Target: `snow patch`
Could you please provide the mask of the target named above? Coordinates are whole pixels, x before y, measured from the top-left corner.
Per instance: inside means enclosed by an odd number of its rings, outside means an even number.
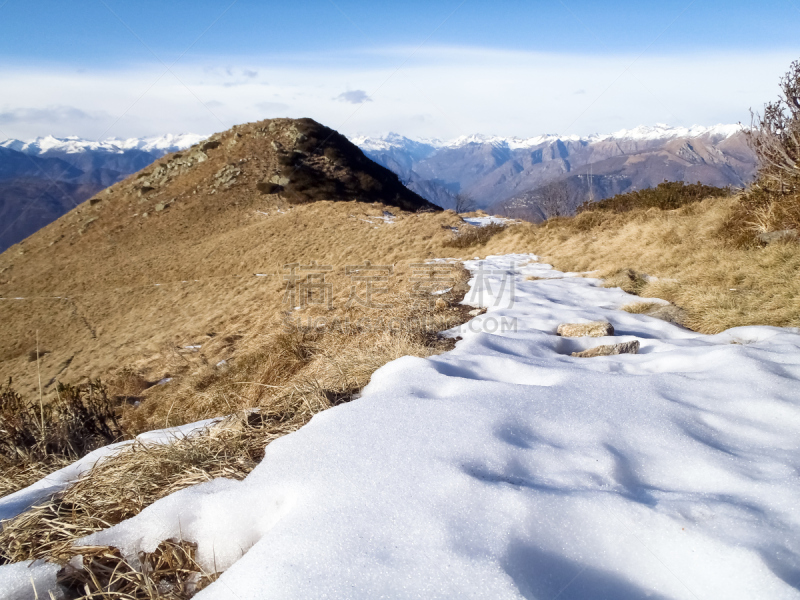
[[[462,219],[467,223],[479,227],[483,227],[494,224],[505,226],[516,222],[512,219],[508,219],[502,217],[488,216],[486,217],[466,217]]]
[[[665,124],[657,124],[653,126],[641,126],[631,129],[624,129],[608,134],[595,134],[587,136],[546,134],[526,138],[480,134],[464,135],[448,141],[423,138],[409,138],[393,133],[382,136],[357,136],[350,139],[353,143],[368,152],[377,152],[395,150],[410,152],[418,151],[420,147],[430,148],[429,155],[443,148],[455,149],[474,144],[481,145],[488,144],[500,148],[507,148],[511,150],[528,149],[560,141],[593,143],[603,141],[643,141],[666,140],[678,137],[698,137],[709,136],[719,140],[727,138],[742,130],[740,124],[720,124],[712,126],[694,125],[690,127],[676,127]]]

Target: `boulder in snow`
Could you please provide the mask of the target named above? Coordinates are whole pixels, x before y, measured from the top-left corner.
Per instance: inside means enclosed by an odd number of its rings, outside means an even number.
[[[607,356],[623,354],[637,354],[640,348],[640,342],[636,340],[617,344],[603,345],[592,348],[579,352],[572,353],[572,357],[588,357]]]
[[[568,337],[601,337],[614,335],[614,328],[609,322],[603,321],[595,321],[584,323],[566,323],[559,325],[557,332],[559,336]]]

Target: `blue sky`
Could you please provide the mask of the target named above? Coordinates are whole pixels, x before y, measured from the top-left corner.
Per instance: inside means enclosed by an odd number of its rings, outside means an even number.
[[[753,2],[729,1],[596,2],[561,0],[544,2],[451,0],[440,2],[363,2],[352,0],[279,2],[178,0],[171,2],[103,0],[0,0],[0,76],[6,82],[0,89],[0,137],[33,137],[37,135],[128,136],[192,130],[209,133],[241,121],[276,116],[311,116],[351,134],[395,130],[412,135],[445,137],[477,132],[524,136],[545,132],[586,133],[660,122],[688,125],[741,120],[777,93],[777,80],[793,58],[800,58],[800,0]]]

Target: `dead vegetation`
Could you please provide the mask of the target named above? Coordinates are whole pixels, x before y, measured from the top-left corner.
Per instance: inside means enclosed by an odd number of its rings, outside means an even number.
[[[589,211],[606,211],[616,213],[621,213],[633,210],[645,210],[651,208],[662,210],[671,210],[712,197],[720,197],[729,196],[734,192],[729,188],[722,188],[705,185],[700,183],[690,184],[681,181],[673,182],[666,181],[653,188],[638,190],[595,202],[585,202],[578,209],[579,213]]]
[[[450,290],[435,297],[430,294],[430,284],[418,289],[419,281],[411,282],[409,273],[401,290],[379,296],[381,304],[392,308],[366,307],[355,305],[329,309],[324,306],[310,305],[302,310],[283,313],[282,320],[276,320],[273,329],[238,347],[236,357],[222,365],[209,365],[173,383],[153,388],[139,406],[126,405],[121,421],[131,435],[152,429],[176,425],[253,408],[285,415],[298,414],[310,406],[312,413],[348,399],[365,385],[375,370],[390,361],[405,355],[427,356],[450,348],[452,342],[439,337],[438,333],[468,320],[467,309],[457,304],[467,291],[468,273],[459,265],[452,265],[452,280],[439,286]],[[437,309],[434,299],[442,300]]]
[[[753,114],[751,127],[747,132],[749,144],[756,154],[759,164],[758,178],[732,213],[727,226],[735,240],[741,245],[768,242],[786,237],[792,241],[800,241],[800,60],[793,62],[780,83],[780,94],[778,100],[766,104],[762,114]]]
[[[447,241],[443,245],[447,248],[454,248],[465,249],[483,246],[493,237],[504,229],[504,225],[494,223],[484,226],[464,226]]]
[[[117,549],[105,547],[82,547],[79,566],[68,565],[59,573],[58,582],[73,600],[89,600],[115,598],[139,600],[171,599],[178,600],[189,599],[218,578],[218,574],[207,573],[195,560],[196,545],[188,542],[167,540],[161,543],[153,553],[140,552],[136,565],[125,559]]]
[[[54,398],[47,402],[37,399],[25,399],[12,386],[10,379],[0,391],[0,497],[23,487],[95,449],[121,439],[124,434],[117,418],[116,408],[107,395],[105,387],[98,381],[76,386],[60,384],[56,387]]]
[[[0,560],[5,563],[40,558],[63,561],[79,553],[72,548],[74,541],[95,531],[109,527],[135,515],[157,500],[181,489],[219,477],[242,480],[262,458],[266,446],[273,440],[300,427],[323,407],[319,406],[303,409],[302,401],[293,413],[281,414],[275,411],[240,413],[215,426],[209,434],[178,439],[168,444],[136,443],[99,463],[66,491],[4,523],[0,538]]]

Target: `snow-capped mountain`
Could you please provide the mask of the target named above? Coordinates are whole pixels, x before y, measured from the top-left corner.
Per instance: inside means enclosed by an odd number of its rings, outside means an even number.
[[[11,139],[0,142],[0,222],[9,224],[0,235],[0,251],[21,240],[101,190],[140,170],[167,153],[183,150],[203,140],[206,136],[194,134],[181,134],[151,137],[94,141],[74,137],[60,138],[48,136],[26,141]]]
[[[162,136],[123,139],[111,138],[100,141],[94,141],[72,136],[64,138],[57,138],[53,136],[38,137],[34,140],[26,141],[11,139],[0,142],[0,147],[6,148],[34,156],[39,156],[50,153],[79,154],[77,153],[97,152],[117,154],[123,154],[127,151],[136,150],[151,153],[167,153],[185,149],[203,140],[208,136],[193,134],[169,134]]]
[[[682,180],[720,186],[744,186],[755,173],[755,158],[747,146],[741,125],[674,127],[664,124],[621,130],[613,133],[584,136],[547,134],[526,138],[476,134],[463,136],[447,141],[435,139],[412,139],[393,133],[377,137],[357,136],[352,139],[369,157],[397,173],[410,188],[443,207],[453,206],[456,194],[467,194],[478,207],[499,211],[510,205],[517,205],[539,187],[555,180],[564,180],[572,188],[573,204],[578,205],[587,198],[601,199],[615,194],[657,185],[665,180]]]

